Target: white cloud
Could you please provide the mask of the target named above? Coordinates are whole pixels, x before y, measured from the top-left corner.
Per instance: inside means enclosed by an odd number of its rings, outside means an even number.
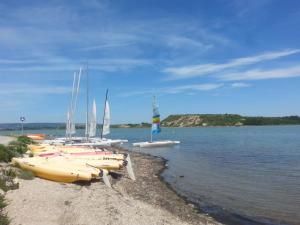
[[[12,84],[8,83],[6,84],[2,83],[1,85],[0,83],[0,93],[1,95],[5,95],[32,94],[66,94],[70,92],[71,90],[71,88],[69,87],[57,86],[45,86],[41,85],[25,84]]]
[[[14,67],[8,66],[1,67],[0,71],[5,72],[35,72],[58,71],[77,71],[81,65],[86,65],[82,61],[78,60],[71,61],[63,58],[56,58],[54,57],[50,59],[30,60],[0,60],[0,65],[2,63],[11,65],[15,65]],[[106,58],[101,59],[88,59],[89,68],[93,70],[110,72],[126,70],[129,70],[135,67],[150,65],[152,64],[151,60],[145,59],[123,58],[111,58],[113,59]],[[38,66],[35,64],[42,64]]]
[[[177,67],[170,67],[163,70],[165,73],[169,73],[171,75],[169,79],[183,79],[193,77],[206,75],[211,73],[216,72],[222,71],[230,68],[234,68],[252,64],[264,61],[268,61],[298,53],[300,52],[300,49],[293,49],[291,50],[286,50],[275,52],[271,52],[258,55],[254,56],[234,59],[228,62],[229,63],[217,64],[202,64],[189,66]]]
[[[242,72],[225,74],[220,77],[223,80],[233,81],[242,80],[257,80],[272,79],[285,78],[296,77],[300,77],[300,66],[295,66],[293,67],[276,69],[264,70],[250,70]]]
[[[162,92],[171,94],[175,94],[188,91],[207,91],[217,89],[223,86],[223,84],[218,84],[209,83],[205,84],[201,84],[187,85],[174,87],[162,89]]]
[[[201,84],[187,85],[171,87],[167,87],[152,89],[148,89],[140,91],[131,91],[123,93],[118,96],[122,97],[127,97],[140,95],[164,94],[171,94],[186,93],[190,95],[192,91],[208,91],[217,89],[223,86],[223,84],[221,83],[204,83],[206,84]]]
[[[232,83],[231,86],[235,88],[239,88],[250,87],[251,85],[247,83],[239,82],[235,82],[237,83]]]
[[[183,49],[190,48],[194,48],[205,50],[212,48],[214,46],[211,44],[207,44],[197,40],[192,39],[187,37],[174,35],[171,35],[166,37],[166,41],[168,46],[175,49],[185,48]]]
[[[228,40],[220,34],[211,31],[209,27],[204,25],[198,20],[180,18],[165,14],[156,18],[126,19],[114,10],[116,5],[107,0],[101,1],[94,0],[82,1],[76,4],[58,1],[41,4],[25,5],[20,4],[12,11],[5,7],[0,8],[3,13],[0,28],[0,57],[8,59],[0,62],[2,70],[6,69],[5,65],[20,64],[30,64],[31,60],[38,66],[42,66],[45,60],[36,57],[46,54],[46,58],[53,61],[60,57],[64,57],[67,61],[71,62],[89,59],[95,55],[108,59],[113,58],[149,58],[154,63],[160,64],[162,60],[171,62],[185,60],[190,57],[199,56],[203,51],[213,47],[228,44]],[[22,62],[16,61],[15,56],[26,59]],[[115,68],[110,67],[109,70],[116,70],[121,67],[115,64]],[[30,71],[25,67],[23,71]],[[52,64],[49,68],[43,67],[51,70]],[[40,67],[34,70],[42,70]],[[131,67],[138,64],[131,64]]]
[[[105,43],[91,46],[83,47],[76,50],[81,51],[89,51],[100,50],[112,48],[126,47],[132,45],[136,44],[135,43],[131,41],[122,41],[124,42],[119,41],[121,42],[109,43]]]
[[[235,1],[231,1],[231,4],[234,8],[238,17],[244,17],[253,16],[257,14],[257,11],[264,9],[265,6],[272,2],[271,0],[261,0],[257,1],[249,0],[233,0]]]

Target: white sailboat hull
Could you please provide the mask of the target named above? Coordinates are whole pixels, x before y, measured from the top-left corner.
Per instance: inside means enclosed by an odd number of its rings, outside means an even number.
[[[67,146],[81,146],[96,147],[107,147],[112,145],[110,143],[105,141],[100,141],[102,142],[98,141],[100,142],[84,142],[74,143],[64,144]]]
[[[129,140],[121,139],[110,139],[102,138],[104,139],[98,138],[91,138],[91,142],[96,142],[103,141],[109,143],[110,143],[111,146],[119,146],[123,144],[123,143],[127,143],[128,141]]]
[[[86,137],[72,137],[71,139],[67,138],[58,138],[51,140],[44,140],[44,143],[53,144],[62,144],[76,146],[90,146],[92,147],[119,146],[123,144],[128,142],[128,140],[122,139],[110,139],[102,138],[104,139],[98,138],[89,138],[88,142],[86,141]]]
[[[161,141],[145,142],[141,142],[133,143],[133,146],[136,147],[157,147],[170,146],[178,144],[180,144],[180,141],[176,141],[166,140],[165,141]]]

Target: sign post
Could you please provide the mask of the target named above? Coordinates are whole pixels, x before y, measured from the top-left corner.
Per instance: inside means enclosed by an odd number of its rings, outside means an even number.
[[[21,130],[22,136],[24,133],[23,128],[23,124],[25,120],[25,118],[23,115],[21,118],[20,116],[21,126]]]

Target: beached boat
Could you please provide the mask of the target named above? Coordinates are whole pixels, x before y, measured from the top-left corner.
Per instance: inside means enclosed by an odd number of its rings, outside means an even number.
[[[27,134],[24,136],[28,136],[27,137],[32,139],[33,140],[38,140],[36,141],[40,140],[44,140],[46,136],[45,134]]]
[[[79,146],[96,147],[107,147],[111,146],[111,142],[109,141],[100,140],[98,141],[92,141],[88,140],[90,141],[77,142],[65,143],[66,146]]]
[[[64,182],[68,183],[78,181],[90,181],[94,178],[99,178],[100,170],[96,168],[85,166],[81,166],[75,165],[71,163],[62,162],[58,162],[46,160],[38,160],[35,158],[13,158],[12,163],[21,167],[22,169],[31,171],[38,177],[54,181],[60,182]]]
[[[180,141],[163,140],[163,141],[146,142],[143,142],[133,143],[134,148],[135,147],[158,147],[169,146],[177,144],[180,144]]]
[[[153,114],[151,132],[150,141],[148,142],[141,142],[133,143],[133,146],[136,147],[157,147],[170,146],[175,145],[180,143],[180,141],[165,140],[153,141],[153,134],[157,134],[161,132],[160,123],[160,115],[158,109],[158,105],[157,105],[155,96],[154,95],[152,104],[153,108]]]
[[[43,144],[39,145],[28,145],[29,149],[34,153],[36,159],[31,160],[36,160],[39,158],[45,158],[49,160],[61,160],[59,161],[65,160],[78,163],[89,165],[97,168],[111,170],[119,170],[125,167],[128,173],[129,177],[133,180],[135,180],[135,176],[133,171],[132,166],[131,160],[129,154],[120,154],[113,152],[105,150],[107,149],[100,150],[96,150],[89,148],[85,148],[74,146],[54,146]]]
[[[119,146],[123,144],[128,142],[128,140],[120,139],[108,139],[103,136],[110,134],[110,109],[108,101],[108,88],[106,91],[105,101],[104,104],[103,123],[100,137],[96,137],[97,125],[97,109],[95,100],[93,101],[92,110],[89,118],[88,108],[89,108],[88,104],[89,100],[88,91],[89,88],[87,83],[87,101],[86,99],[87,106],[85,132],[85,137],[72,137],[72,134],[75,134],[75,130],[74,115],[76,107],[77,98],[80,78],[76,78],[76,76],[74,76],[72,97],[71,106],[69,111],[67,115],[66,132],[67,136],[64,138],[59,138],[52,140],[48,140],[44,143],[57,144],[61,144],[61,143],[72,146],[89,146],[94,147],[115,146]],[[77,91],[75,92],[75,80],[79,80],[77,86]],[[77,96],[74,99],[73,95]],[[87,75],[87,82],[88,80],[88,73]],[[81,69],[79,73],[81,75]]]

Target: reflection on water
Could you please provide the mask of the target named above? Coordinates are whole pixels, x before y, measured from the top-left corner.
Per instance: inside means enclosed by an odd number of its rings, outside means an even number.
[[[163,173],[163,177],[182,194],[199,203],[203,209],[220,218],[229,218],[229,223],[236,224],[279,224],[280,222],[288,224],[300,224],[300,126],[265,126],[263,127],[232,127],[200,128],[165,128],[161,134],[156,137],[162,140],[164,139],[181,140],[181,145],[168,148],[144,149],[132,149],[164,157],[169,160],[169,169]],[[150,137],[149,129],[112,129],[111,138],[126,138],[131,142],[144,141]],[[63,136],[63,131],[50,131],[45,132]]]

